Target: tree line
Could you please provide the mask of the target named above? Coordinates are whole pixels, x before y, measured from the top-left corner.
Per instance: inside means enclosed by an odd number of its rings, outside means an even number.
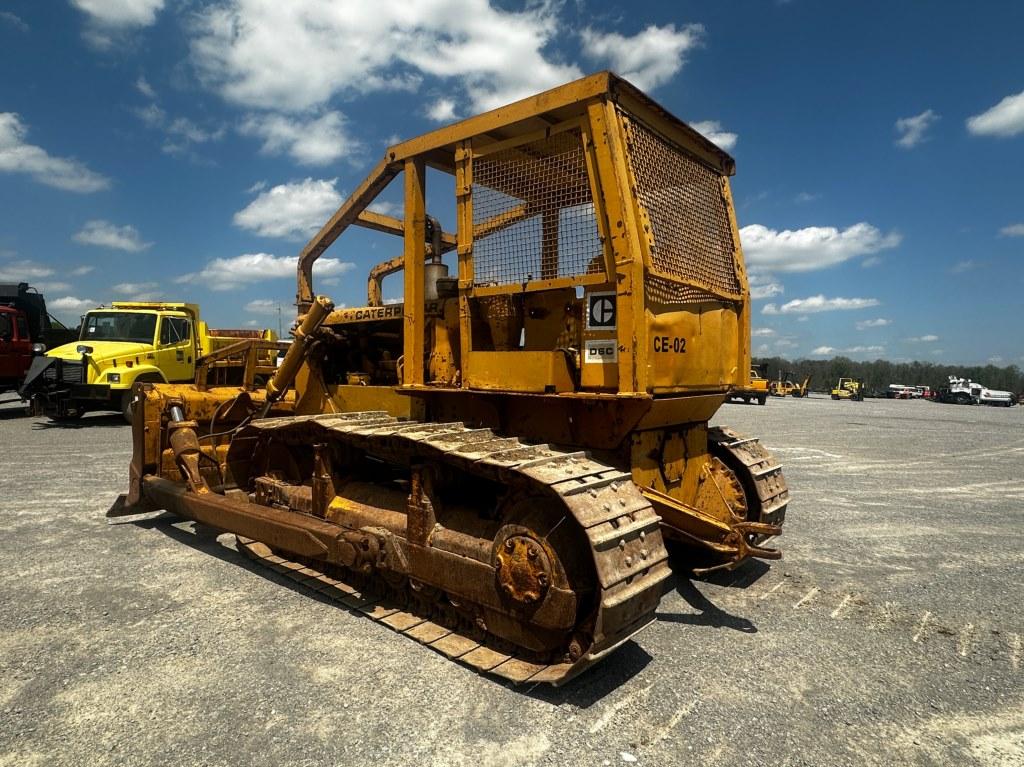
[[[879,359],[874,361],[857,361],[841,356],[826,360],[800,359],[793,361],[780,357],[754,357],[753,362],[760,367],[762,375],[771,380],[781,377],[799,383],[807,376],[811,376],[810,389],[814,391],[829,391],[841,377],[863,378],[868,391],[885,392],[891,383],[912,386],[923,385],[935,389],[948,385],[949,376],[968,378],[987,387],[1017,393],[1024,392],[1024,372],[1016,365],[1000,367],[991,364],[982,366],[945,365],[918,361],[897,363]]]

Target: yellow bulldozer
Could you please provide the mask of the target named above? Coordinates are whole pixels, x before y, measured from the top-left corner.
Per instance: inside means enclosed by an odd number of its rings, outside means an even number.
[[[560,684],[602,659],[652,621],[670,573],[666,541],[680,543],[679,568],[734,568],[751,557],[778,558],[763,542],[781,532],[789,495],[780,465],[758,440],[708,423],[733,388],[745,384],[750,366],[750,298],[728,179],[735,167],[731,157],[616,75],[600,73],[394,145],[298,256],[297,328],[286,355],[267,386],[215,386],[204,377],[215,361],[205,361],[193,385],[143,383],[137,386],[129,494],[112,515],[162,509],[236,535],[243,553],[480,672],[511,680]],[[370,271],[367,306],[341,309],[313,291],[312,267],[318,257],[353,224],[402,237],[402,254]],[[430,195],[454,194],[455,227],[446,229],[426,210],[428,168],[446,178]],[[401,220],[370,211],[368,205],[399,175],[405,194]],[[403,303],[382,302],[381,279],[402,271]]]

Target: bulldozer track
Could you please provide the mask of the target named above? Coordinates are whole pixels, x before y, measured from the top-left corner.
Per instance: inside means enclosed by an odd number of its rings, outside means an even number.
[[[711,446],[727,453],[735,460],[734,469],[740,473],[740,477],[756,495],[760,506],[760,517],[757,521],[778,525],[783,523],[789,499],[788,485],[782,472],[782,467],[771,452],[764,447],[757,438],[749,438],[727,427],[713,427],[708,430],[708,439]]]
[[[658,515],[631,480],[630,474],[594,459],[588,452],[574,452],[546,445],[530,445],[461,423],[436,423],[399,420],[382,412],[358,412],[255,420],[241,435],[306,444],[311,436],[320,441],[336,440],[388,461],[410,465],[423,460],[438,460],[459,470],[528,492],[544,493],[559,500],[567,515],[577,523],[589,542],[597,590],[595,613],[584,617],[590,627],[590,643],[575,657],[542,664],[509,650],[507,642],[491,636],[481,629],[466,631],[455,622],[435,622],[436,615],[426,616],[410,610],[416,600],[403,601],[387,584],[363,583],[356,573],[344,581],[332,576],[350,573],[331,566],[329,575],[318,563],[288,560],[261,543],[238,537],[242,552],[288,577],[365,614],[384,625],[478,671],[516,682],[561,684],[592,665],[653,621],[665,580],[670,574]]]

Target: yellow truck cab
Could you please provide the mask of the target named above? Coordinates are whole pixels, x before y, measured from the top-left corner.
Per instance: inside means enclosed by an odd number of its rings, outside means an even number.
[[[113,302],[110,306],[89,311],[83,318],[78,341],[55,348],[34,362],[26,377],[22,395],[31,399],[34,412],[56,419],[78,418],[87,411],[118,410],[130,423],[133,385],[137,382],[190,382],[194,379],[197,359],[244,337],[277,340],[273,331],[211,331],[200,318],[198,304],[170,302]]]

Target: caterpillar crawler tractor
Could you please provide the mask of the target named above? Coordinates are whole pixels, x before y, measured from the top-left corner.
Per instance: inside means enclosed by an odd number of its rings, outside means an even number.
[[[670,573],[665,540],[685,543],[682,566],[734,567],[751,557],[778,558],[763,542],[780,533],[789,494],[780,467],[758,440],[707,424],[733,387],[749,384],[749,295],[728,181],[734,160],[626,82],[603,72],[394,146],[302,251],[298,261],[298,325],[287,355],[265,388],[214,386],[200,372],[194,385],[141,384],[137,389],[129,496],[117,514],[163,509],[237,535],[242,551],[454,659],[505,679],[559,684],[598,661],[651,622]],[[402,254],[371,271],[365,307],[337,308],[313,291],[312,268],[316,259],[352,224],[402,236]],[[447,232],[426,210],[427,167],[451,176],[431,197],[454,190],[455,231]],[[389,218],[367,207],[398,175],[404,183],[404,219]],[[381,279],[401,269],[405,296],[401,305],[381,302]]]

